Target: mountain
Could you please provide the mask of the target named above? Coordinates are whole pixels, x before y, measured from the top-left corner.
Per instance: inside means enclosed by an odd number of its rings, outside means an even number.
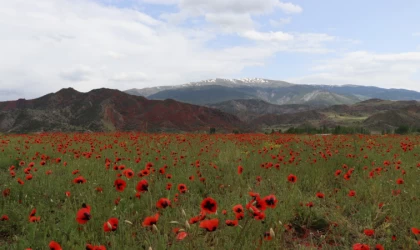
[[[347,96],[338,94],[309,85],[295,85],[288,83],[259,79],[255,79],[256,83],[252,84],[248,81],[246,85],[242,81],[232,82],[227,82],[227,80],[217,80],[200,83],[189,84],[174,88],[169,88],[163,87],[164,90],[158,92],[147,96],[150,99],[163,100],[169,98],[188,103],[201,105],[212,104],[237,99],[259,99],[274,104],[282,105],[287,104],[304,104],[320,106],[328,106],[336,104],[352,104],[361,100],[354,96]],[[269,82],[260,82],[259,80]],[[130,93],[134,93],[132,90]]]
[[[299,104],[278,105],[272,104],[262,100],[256,99],[241,99],[237,100],[233,100],[212,104],[208,105],[209,107],[219,109],[224,112],[234,114],[243,121],[249,121],[254,119],[262,115],[269,114],[284,114],[295,113],[304,111],[308,111],[315,108],[307,105]]]
[[[315,127],[319,127],[324,125],[328,125],[332,122],[330,121],[327,116],[318,111],[313,110],[309,111],[306,111],[289,114],[282,114],[278,115],[272,114],[263,115],[251,121],[250,124],[257,126],[266,127],[289,127],[306,125],[310,125]]]
[[[215,109],[188,104],[169,99],[163,101],[149,100],[143,97],[133,96],[117,90],[105,89],[96,89],[84,94],[69,88],[31,100],[20,99],[16,101],[0,102],[0,132],[11,132],[15,133],[49,131],[147,131],[151,132],[168,131],[196,131],[201,130],[208,131],[211,126],[220,130],[231,131],[235,129],[242,129],[246,126],[235,116]]]
[[[388,110],[377,113],[367,118],[363,123],[364,126],[369,128],[378,130],[383,129],[392,129],[401,126],[406,126],[414,128],[420,128],[420,105],[413,105],[400,109]]]
[[[395,129],[403,125],[414,128],[420,128],[420,102],[414,101],[393,101],[377,99],[370,99],[351,105],[336,105],[325,108],[320,108],[312,110],[287,114],[265,114],[257,117],[250,121],[251,124],[264,130],[269,129],[283,129],[291,127],[300,127],[305,125],[309,125],[318,128],[322,126],[331,127],[339,126],[350,127],[362,127],[371,131],[375,131],[379,132],[384,129]]]
[[[373,98],[379,98],[389,100],[420,100],[420,92],[401,89],[386,89],[375,87],[371,87],[351,85],[336,86],[322,85],[308,85],[294,84],[282,81],[257,78],[231,79],[223,79],[217,78],[199,82],[195,82],[174,86],[167,86],[127,90],[126,92],[130,94],[143,96],[150,99],[163,100],[169,98],[188,103],[201,105],[218,103],[238,99],[259,99],[269,103],[281,105],[288,104],[304,104],[325,107],[344,104],[349,105]]]
[[[386,100],[420,100],[420,92],[402,89],[386,89],[377,87],[369,86],[346,85],[340,86],[334,86],[320,85],[320,87],[326,90],[339,94],[356,96],[361,99],[366,100],[371,99],[378,98]]]

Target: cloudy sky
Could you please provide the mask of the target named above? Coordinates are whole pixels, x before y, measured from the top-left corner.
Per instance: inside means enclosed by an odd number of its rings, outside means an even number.
[[[391,0],[353,0],[349,1],[327,0],[292,0],[288,1],[272,0],[35,0],[1,1],[0,11],[0,100],[10,100],[20,98],[32,98],[56,91],[64,87],[72,87],[82,92],[101,87],[116,88],[121,90],[161,85],[173,85],[213,78],[234,78],[253,77],[291,81],[295,83],[320,84],[351,84],[379,86],[389,88],[406,88],[420,91],[420,0],[395,1]]]

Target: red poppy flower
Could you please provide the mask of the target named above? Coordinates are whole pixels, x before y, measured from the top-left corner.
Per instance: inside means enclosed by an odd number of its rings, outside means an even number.
[[[65,194],[68,198],[69,197],[71,196],[71,193],[68,191],[66,191]]]
[[[73,181],[73,183],[77,184],[81,184],[86,183],[86,179],[82,176],[78,176],[80,177],[76,177]]]
[[[134,171],[131,169],[127,169],[123,171],[123,175],[127,177],[126,178],[130,179],[131,178],[134,176]]]
[[[312,208],[314,206],[313,202],[309,202],[304,205],[310,208]]]
[[[237,214],[238,213],[243,213],[244,211],[243,206],[241,204],[237,204],[239,205],[236,205],[232,208],[233,212]]]
[[[347,173],[342,177],[346,180],[350,180],[351,176],[351,174],[349,173]]]
[[[36,217],[37,216],[32,216],[29,218],[29,222],[33,223],[34,222],[39,222],[40,220],[40,216]]]
[[[144,192],[148,191],[148,184],[147,180],[143,179],[144,180],[139,181],[136,187],[136,190],[139,192]]]
[[[242,166],[238,166],[237,171],[239,175],[242,174],[243,170],[243,167]]]
[[[55,242],[56,241],[51,241],[49,244],[49,246],[50,250],[62,250],[62,249],[59,243]]]
[[[188,190],[186,185],[184,184],[179,184],[178,186],[178,190],[180,193],[184,193]]]
[[[24,181],[19,178],[17,179],[19,180],[17,180],[20,185],[24,185]]]
[[[255,200],[261,196],[257,193],[255,192],[249,192],[249,195],[253,198],[251,199]]]
[[[320,192],[319,192],[315,195],[319,198],[322,199],[326,196],[322,193]]]
[[[9,196],[11,191],[10,188],[6,188],[8,189],[3,190],[2,195],[3,193],[3,197],[5,197]]]
[[[109,232],[118,230],[117,229],[119,220],[116,218],[111,218],[106,222],[104,223],[103,228],[104,232]]]
[[[238,220],[242,220],[243,219],[245,215],[243,211],[242,213],[237,213],[235,214],[235,218]]]
[[[255,205],[255,207],[262,211],[265,211],[267,207],[267,206],[264,200],[259,197],[257,197],[257,198],[254,205]]]
[[[36,214],[36,208],[32,209],[32,211],[30,213],[29,217],[35,216]]]
[[[190,224],[194,224],[205,219],[206,217],[205,213],[204,212],[200,212],[200,215],[190,218],[189,223]]]
[[[178,233],[176,237],[177,240],[180,241],[187,237],[189,235],[184,231],[182,231]]]
[[[398,178],[396,181],[397,184],[399,185],[404,184],[404,180],[402,178]]]
[[[118,179],[114,181],[114,186],[118,192],[123,192],[126,187],[127,184],[125,183],[127,182],[122,179]]]
[[[217,219],[212,219],[208,220],[205,220],[201,222],[200,223],[200,228],[203,228],[210,232],[212,232],[216,230],[219,224],[219,220]]]
[[[80,208],[76,215],[76,221],[80,224],[86,224],[91,218],[91,213],[90,215],[91,207],[85,204],[83,204],[81,210]]]
[[[238,220],[226,220],[225,222],[227,226],[233,226],[233,227],[238,225]]]
[[[165,170],[166,172],[165,167],[164,169],[163,167],[159,169],[159,173],[161,174],[165,174]]]
[[[369,245],[358,243],[357,243],[353,245],[353,250],[370,250],[370,249]]]
[[[106,247],[102,245],[98,246],[94,246],[90,244],[87,244],[86,246],[86,250],[106,250]]]
[[[205,198],[201,203],[201,210],[205,212],[205,213],[214,214],[217,210],[217,203],[213,198],[207,197],[209,198]]]
[[[171,190],[172,186],[172,183],[167,183],[166,188],[166,190]]]
[[[265,197],[264,196],[263,200],[267,206],[271,208],[275,208],[277,204],[278,201],[274,195],[269,195]],[[257,207],[258,209],[258,206]]]
[[[295,175],[291,174],[288,176],[288,181],[292,183],[295,183],[297,181],[297,177]]]
[[[384,250],[385,249],[381,244],[377,244],[374,249],[375,250]]]
[[[27,174],[25,177],[26,180],[31,180],[33,178],[32,174]]]
[[[158,208],[162,208],[163,209],[171,205],[171,203],[169,199],[165,198],[160,198],[156,204],[157,209]]]
[[[374,235],[375,231],[372,229],[365,229],[364,232],[365,235],[370,237]]]
[[[268,241],[272,240],[272,236],[271,236],[270,232],[265,232],[264,235],[264,240]]]
[[[349,197],[354,197],[356,194],[357,193],[353,190],[350,190],[348,194]]]
[[[9,219],[8,215],[2,215],[0,219],[0,221],[8,221]]]
[[[420,229],[412,227],[411,230],[413,234],[418,235],[420,234]]]
[[[143,227],[151,226],[156,224],[159,218],[159,213],[157,213],[153,216],[146,217],[142,223]]]

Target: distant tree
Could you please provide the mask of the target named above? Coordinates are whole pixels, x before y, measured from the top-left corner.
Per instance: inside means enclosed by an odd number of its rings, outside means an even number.
[[[209,131],[209,134],[215,134],[216,130],[216,128],[212,127],[211,127]]]
[[[399,126],[395,131],[395,134],[401,134],[399,135],[406,134],[409,132],[409,127],[406,125],[401,125],[403,126]]]

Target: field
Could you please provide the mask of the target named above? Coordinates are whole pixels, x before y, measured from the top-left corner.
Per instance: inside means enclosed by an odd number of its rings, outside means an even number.
[[[246,249],[420,249],[420,136],[315,136],[245,134],[241,135],[155,134],[116,133],[110,134],[57,134],[1,135],[0,140],[0,189],[2,193],[0,207],[0,249],[7,249]]]

